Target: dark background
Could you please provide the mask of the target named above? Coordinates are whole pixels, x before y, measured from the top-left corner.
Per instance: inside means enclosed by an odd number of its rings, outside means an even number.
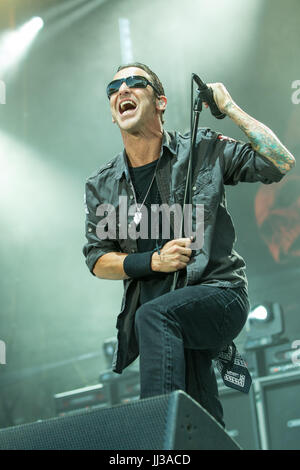
[[[1,163],[0,186],[1,268],[0,339],[6,343],[6,364],[0,364],[0,428],[54,416],[53,394],[98,383],[98,374],[107,366],[102,351],[103,340],[115,335],[115,322],[120,306],[123,282],[98,280],[88,273],[81,250],[85,242],[83,198],[85,178],[120,151],[122,143],[117,127],[112,125],[105,87],[122,61],[118,18],[127,18],[130,22],[133,59],[148,64],[160,77],[168,98],[165,128],[186,131],[189,127],[191,72],[198,73],[205,82],[223,82],[240,107],[272,129],[297,159],[300,148],[300,104],[292,103],[292,82],[300,80],[299,41],[300,4],[298,0],[252,0],[248,2],[237,0],[164,0],[56,1],[52,0],[12,1],[5,0],[0,3],[0,77],[6,85],[6,104],[0,104],[0,155]],[[251,305],[267,300],[280,302],[284,311],[286,335],[290,340],[300,339],[299,304],[300,257],[291,256],[282,264],[273,258],[256,222],[254,206],[259,184],[240,184],[227,190],[228,205],[236,227],[237,237],[236,249],[247,261]],[[37,14],[46,22],[26,53],[12,69],[4,70],[1,60],[1,43],[5,31],[17,28]],[[228,118],[217,122],[206,109],[200,116],[200,125],[209,127],[243,141],[244,135]],[[294,184],[283,204],[287,207],[300,196],[299,184]],[[236,341],[243,351],[244,336],[243,331]],[[297,166],[291,174],[300,176]]]

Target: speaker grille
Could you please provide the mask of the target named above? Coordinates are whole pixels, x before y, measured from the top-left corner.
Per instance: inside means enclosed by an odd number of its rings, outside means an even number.
[[[264,398],[266,418],[269,442],[269,449],[274,450],[300,450],[300,408],[299,404],[300,384],[300,375],[295,380],[281,383],[268,384],[263,387]]]
[[[162,449],[164,432],[166,425],[166,420],[168,396],[162,396],[124,405],[118,405],[111,408],[97,410],[89,410],[81,414],[62,417],[6,429],[0,431],[0,449],[40,449],[44,450],[53,449],[67,450],[96,449],[121,450],[130,449]]]
[[[224,412],[224,418],[226,425],[226,429],[229,435],[239,443],[244,450],[259,450],[261,446],[260,445],[259,433],[255,403],[255,399],[253,391],[253,386],[250,390],[249,394],[243,394],[236,390],[230,389],[226,387],[219,387],[219,393],[220,399]]]
[[[237,445],[214,419],[197,403],[182,391],[177,391],[168,395],[164,395],[129,403],[125,405],[117,405],[107,409],[89,410],[83,413],[66,416],[1,430],[0,435],[0,449],[29,450],[151,450],[160,450],[179,449],[184,450],[199,449],[238,449]]]

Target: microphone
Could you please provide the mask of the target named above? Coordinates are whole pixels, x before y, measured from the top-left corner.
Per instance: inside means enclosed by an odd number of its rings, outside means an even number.
[[[217,118],[217,119],[221,119],[225,118],[226,114],[222,113],[219,109],[214,99],[213,94],[213,90],[209,87],[201,80],[199,76],[193,73],[192,76],[193,80],[197,83],[198,87],[199,94],[201,101],[203,101],[207,103],[213,116]]]

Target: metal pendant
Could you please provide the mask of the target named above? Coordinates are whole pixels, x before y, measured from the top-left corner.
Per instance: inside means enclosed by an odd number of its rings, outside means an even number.
[[[135,224],[138,225],[140,222],[142,218],[142,212],[138,210],[137,210],[134,215],[134,219],[133,219]]]

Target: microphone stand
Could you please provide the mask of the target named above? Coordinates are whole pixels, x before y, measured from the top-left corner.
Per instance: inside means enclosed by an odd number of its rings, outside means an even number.
[[[191,130],[190,139],[190,146],[189,159],[186,180],[185,190],[183,204],[184,210],[185,204],[192,204],[192,167],[196,144],[196,138],[199,119],[200,113],[202,110],[202,100],[200,96],[200,91],[198,88],[196,98],[194,103],[193,94],[193,90],[194,74],[192,74],[191,85],[191,109],[190,126]],[[175,290],[178,281],[179,271],[175,271],[172,284],[171,291]],[[181,238],[183,235],[184,211],[183,212],[180,231],[181,233]]]

